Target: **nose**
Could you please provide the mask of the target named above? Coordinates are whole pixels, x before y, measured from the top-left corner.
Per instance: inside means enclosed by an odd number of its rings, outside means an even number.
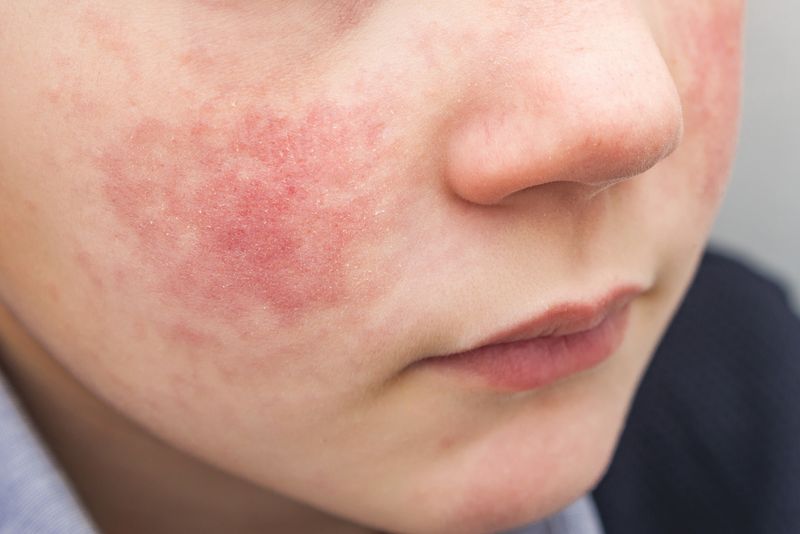
[[[671,75],[645,23],[640,19],[618,18],[613,31],[589,21],[573,25],[568,39],[533,38],[527,46],[518,39],[514,50],[504,51],[511,59],[499,69],[490,62],[472,69],[477,77],[466,84],[470,91],[453,110],[447,127],[444,176],[450,189],[465,200],[482,205],[496,204],[520,192],[555,182],[572,182],[584,185],[577,188],[591,194],[644,172],[673,151],[681,139],[683,126],[680,98]]]

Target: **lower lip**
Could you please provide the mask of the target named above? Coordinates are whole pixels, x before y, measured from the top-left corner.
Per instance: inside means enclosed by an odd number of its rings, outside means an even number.
[[[598,326],[589,330],[568,335],[543,337],[500,344],[490,345],[462,353],[425,359],[417,362],[423,366],[451,374],[456,374],[479,380],[481,385],[495,389],[509,391],[524,391],[538,388],[551,384],[571,375],[596,366],[610,357],[623,341],[628,322],[630,303],[608,315]]]

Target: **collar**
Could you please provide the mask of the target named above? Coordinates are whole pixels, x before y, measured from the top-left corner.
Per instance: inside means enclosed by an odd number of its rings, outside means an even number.
[[[80,534],[94,534],[98,532],[70,486],[65,475],[50,452],[45,446],[5,377],[0,372],[0,473],[0,532],[55,534],[65,532]]]

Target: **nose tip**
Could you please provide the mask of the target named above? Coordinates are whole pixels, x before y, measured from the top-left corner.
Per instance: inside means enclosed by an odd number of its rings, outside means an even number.
[[[489,96],[483,103],[458,112],[451,125],[447,139],[445,178],[451,190],[468,202],[484,205],[495,204],[518,192],[553,182],[573,182],[585,184],[598,191],[644,172],[671,153],[680,142],[683,131],[682,111],[677,89],[665,66],[650,76],[641,71],[639,77],[602,76],[580,82],[562,78],[560,85],[544,94],[533,90],[509,104],[495,94]]]

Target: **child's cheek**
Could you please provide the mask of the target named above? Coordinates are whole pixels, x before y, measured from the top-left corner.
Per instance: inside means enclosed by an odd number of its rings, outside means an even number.
[[[689,4],[683,9],[675,9],[670,28],[675,56],[672,67],[681,92],[685,123],[684,144],[697,152],[690,156],[696,160],[703,179],[694,178],[699,196],[706,201],[715,202],[720,199],[726,185],[734,150],[738,125],[741,79],[741,50],[743,3],[738,0],[717,0]]]
[[[277,316],[282,323],[296,323],[309,312],[340,306],[348,300],[363,298],[351,273],[368,268],[359,264],[355,253],[388,233],[382,186],[372,178],[384,152],[383,126],[372,109],[349,109],[323,102],[307,107],[300,116],[288,116],[262,105],[220,113],[221,105],[207,104],[197,107],[196,114],[182,113],[180,123],[145,117],[121,131],[92,158],[102,180],[101,194],[123,229],[119,237],[133,245],[135,254],[156,276],[156,291],[172,304],[177,303],[201,315],[233,320],[256,309]]]

